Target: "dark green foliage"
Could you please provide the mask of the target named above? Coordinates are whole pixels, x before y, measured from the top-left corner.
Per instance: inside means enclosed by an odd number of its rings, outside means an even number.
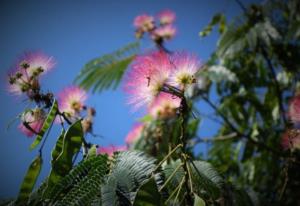
[[[193,183],[194,192],[199,195],[208,198],[212,197],[214,199],[220,198],[223,181],[221,177],[209,163],[202,161],[194,161],[192,164],[190,161],[189,165],[191,172]],[[176,168],[182,163],[178,160],[167,164],[162,168],[167,179],[171,177],[170,183],[168,186],[170,191],[173,191],[178,185],[182,179],[184,174],[184,171],[182,167],[175,172]]]
[[[54,98],[52,106],[50,110],[42,127],[39,133],[36,137],[34,141],[31,145],[30,148],[31,150],[35,148],[41,141],[45,133],[49,128],[53,122],[56,116],[58,109],[58,104],[56,100]]]
[[[136,195],[135,200],[133,206],[160,206],[164,205],[163,202],[163,198],[158,189],[156,182],[156,181],[153,177],[150,179],[144,184],[140,187]]]
[[[82,143],[83,133],[81,124],[81,120],[79,120],[69,127],[69,128],[65,133],[63,137],[62,149],[61,146],[62,136],[63,134],[59,137],[56,145],[52,154],[53,159],[52,160],[52,168],[49,176],[47,182],[47,187],[45,191],[45,195],[47,195],[48,191],[57,183],[58,183],[60,179],[67,175],[72,168],[73,164],[73,158],[76,153],[80,150]],[[59,154],[56,158],[56,156],[59,151]]]
[[[135,42],[128,45],[117,51],[112,53],[92,60],[86,64],[77,77],[75,81],[77,83],[83,88],[87,90],[92,90],[92,92],[100,92],[103,90],[111,88],[116,88],[118,85],[125,71],[137,53],[139,48],[139,43]]]
[[[132,205],[135,201],[138,189],[152,178],[155,178],[155,181],[158,186],[162,184],[162,177],[160,173],[155,174],[155,160],[152,158],[147,157],[147,156],[140,152],[121,152],[114,155],[115,162],[111,165],[111,172],[107,178],[106,182],[101,189],[102,193],[101,197],[103,206],[126,205]]]

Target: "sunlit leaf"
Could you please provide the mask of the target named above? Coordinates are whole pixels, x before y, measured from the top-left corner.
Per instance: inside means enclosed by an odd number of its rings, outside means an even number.
[[[116,88],[118,85],[124,73],[128,66],[136,55],[138,51],[139,47],[139,43],[135,42],[128,45],[110,54],[99,57],[92,60],[87,63],[78,75],[75,81],[77,83],[83,88],[87,90],[92,90],[92,92],[100,92],[103,90],[111,88]]]

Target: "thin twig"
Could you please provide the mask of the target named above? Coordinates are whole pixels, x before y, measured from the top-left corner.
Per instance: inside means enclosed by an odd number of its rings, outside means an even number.
[[[164,162],[175,152],[178,148],[184,146],[182,144],[178,144],[175,148],[164,157],[163,160],[162,159],[153,171],[156,171],[163,163]]]

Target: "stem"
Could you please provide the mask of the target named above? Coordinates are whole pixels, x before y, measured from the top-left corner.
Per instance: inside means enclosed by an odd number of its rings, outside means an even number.
[[[182,162],[181,164],[179,164],[176,168],[171,174],[162,186],[160,187],[159,191],[160,193],[167,184],[168,184],[175,174],[181,167],[182,166],[183,166]]]
[[[156,171],[163,163],[165,161],[175,152],[178,148],[183,146],[184,145],[180,144],[178,145],[170,152],[168,152],[170,153],[166,155],[163,159],[163,161],[162,159],[153,171]]]
[[[182,149],[181,160],[183,164],[184,176],[184,182],[187,195],[185,196],[187,205],[192,205],[193,201],[190,185],[189,187],[189,173],[187,159],[188,156],[186,150],[187,141],[185,133],[186,133],[186,128],[188,111],[188,107],[187,102],[185,97],[183,96],[181,99],[180,111],[181,123],[181,133],[180,140],[182,145],[183,145]]]

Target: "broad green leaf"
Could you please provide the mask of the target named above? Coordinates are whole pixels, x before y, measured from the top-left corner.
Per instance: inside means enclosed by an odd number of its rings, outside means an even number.
[[[81,120],[78,120],[78,121],[71,125],[64,135],[62,149],[60,153],[57,157],[55,161],[52,161],[52,168],[49,176],[48,178],[47,187],[46,192],[47,191],[63,177],[71,170],[73,165],[72,161],[75,154],[80,150],[82,143],[83,133],[81,124]],[[58,146],[60,143],[60,137],[58,140]],[[56,147],[54,148],[57,148],[57,144]]]
[[[26,205],[30,195],[36,182],[41,170],[42,164],[42,158],[39,154],[33,161],[30,165],[28,169],[24,179],[22,183],[18,197],[16,201],[16,205]]]
[[[162,197],[158,190],[158,188],[155,180],[153,177],[150,179],[140,187],[136,195],[133,206],[157,206],[164,205]]]
[[[194,193],[194,206],[205,206],[206,205],[204,200],[198,196],[198,195]]]
[[[58,105],[56,100],[54,99],[52,106],[41,129],[39,133],[36,137],[33,143],[31,144],[30,149],[31,150],[35,148],[41,141],[45,133],[49,128],[53,122],[56,116],[58,109]]]
[[[87,63],[81,71],[75,80],[80,86],[87,90],[91,89],[93,93],[94,92],[100,92],[105,89],[113,88],[115,89],[118,85],[126,69],[138,52],[139,44],[140,43],[136,42],[128,45],[121,49],[110,54],[99,57],[92,60]]]

